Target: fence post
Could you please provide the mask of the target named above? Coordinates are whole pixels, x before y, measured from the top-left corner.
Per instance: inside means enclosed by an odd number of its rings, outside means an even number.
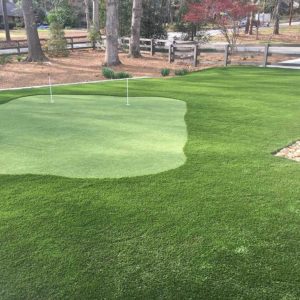
[[[73,37],[70,38],[71,44],[71,50],[75,49],[74,48],[74,44]]]
[[[229,44],[225,45],[224,62],[224,66],[227,67],[228,63],[229,49]]]
[[[196,67],[197,65],[198,52],[198,48],[197,44],[195,46],[194,44],[194,49],[193,53],[194,51],[193,60],[193,66]]]
[[[17,49],[19,56],[21,54],[20,47],[20,43],[21,42],[17,41]]]
[[[154,39],[151,39],[150,50],[151,56],[153,56],[155,52],[155,48]]]
[[[270,45],[268,44],[265,45],[264,58],[263,65],[265,68],[268,64],[268,60],[269,50]]]
[[[169,47],[169,63],[173,62],[174,61],[173,54],[174,46],[171,44]]]

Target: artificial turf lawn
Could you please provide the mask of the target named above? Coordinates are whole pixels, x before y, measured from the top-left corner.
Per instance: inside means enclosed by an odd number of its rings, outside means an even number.
[[[138,97],[130,98],[130,106],[126,106],[126,99],[119,97],[92,95],[58,95],[54,97],[55,103],[50,103],[48,95],[23,97],[0,106],[0,134],[1,138],[0,159],[0,174],[38,174],[63,176],[75,178],[114,178],[153,174],[172,169],[184,164],[185,158],[183,151],[187,136],[184,118],[186,107],[185,102],[171,99],[148,97],[144,98]]]
[[[219,68],[205,71],[178,78],[134,81],[130,83],[132,96],[166,97],[186,101],[187,107],[186,121],[189,139],[185,147],[186,163],[177,169],[154,175],[117,179],[74,179],[49,176],[22,175],[18,176],[0,175],[0,299],[225,299],[300,299],[300,163],[272,156],[272,152],[300,138],[300,72],[295,70],[248,68]],[[124,82],[110,82],[100,85],[86,85],[54,88],[55,94],[98,94],[120,96],[124,95]],[[47,89],[0,93],[0,101],[4,103],[20,96],[47,93]]]

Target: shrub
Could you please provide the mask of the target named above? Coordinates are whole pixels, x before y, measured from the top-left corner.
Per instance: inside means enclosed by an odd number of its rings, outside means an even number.
[[[94,48],[96,44],[101,42],[102,38],[101,40],[101,35],[100,31],[98,31],[92,26],[89,31],[88,34],[88,38],[93,45]]]
[[[22,62],[23,61],[23,57],[21,56],[17,56],[16,58],[18,62]]]
[[[69,52],[67,48],[67,42],[65,38],[64,31],[62,25],[58,22],[55,21],[51,23],[50,28],[50,38],[47,43],[46,48],[46,49],[50,56],[57,57],[63,57],[68,56]]]
[[[130,78],[132,77],[129,73],[125,72],[121,72],[115,73],[112,69],[105,67],[103,68],[102,69],[102,74],[105,78],[110,79],[121,79]]]
[[[16,21],[14,29],[17,30],[21,30],[24,26],[24,25],[22,21]]]
[[[175,70],[175,75],[178,76],[183,76],[188,74],[190,72],[186,69],[178,69],[180,70]]]
[[[166,68],[165,68],[161,70],[161,75],[165,77],[165,76],[169,76],[170,72],[170,69]]]
[[[117,72],[119,73],[115,73],[114,79],[121,79],[130,78],[132,77],[129,73],[125,72]]]
[[[12,60],[11,56],[9,55],[4,55],[0,56],[0,65],[4,65],[11,62]]]
[[[102,69],[102,74],[105,78],[109,79],[113,79],[115,78],[115,74],[113,70],[109,68],[105,67],[103,68]]]
[[[54,5],[58,7],[56,7],[48,12],[47,16],[47,20],[50,24],[56,22],[60,23],[63,27],[67,27],[65,26],[72,27],[76,22],[76,14],[73,8],[68,3],[68,1],[60,1],[62,3],[59,5]],[[55,1],[58,2],[60,2],[59,1]]]

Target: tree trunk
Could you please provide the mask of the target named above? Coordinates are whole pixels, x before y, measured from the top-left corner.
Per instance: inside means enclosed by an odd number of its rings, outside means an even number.
[[[93,0],[93,25],[94,29],[98,32],[100,29],[99,12],[99,0]]]
[[[289,21],[289,26],[293,25],[292,24],[293,15],[294,9],[293,10],[294,6],[294,0],[290,0],[290,6]]]
[[[130,43],[129,56],[136,58],[140,57],[141,56],[140,51],[140,31],[141,27],[142,9],[142,0],[133,0],[132,16],[131,33]]]
[[[3,13],[3,20],[5,33],[6,39],[6,41],[11,41],[10,33],[9,28],[9,24],[8,20],[7,11],[6,0],[1,0],[2,9]]]
[[[254,18],[254,13],[255,12],[251,11],[250,20],[249,29],[248,33],[249,35],[253,35]]]
[[[28,46],[28,55],[26,60],[29,62],[39,62],[46,61],[47,59],[43,53],[40,41],[38,34],[37,27],[35,20],[35,19],[32,0],[22,0],[22,8],[23,12],[27,38]]]
[[[170,24],[173,24],[174,22],[174,12],[172,2],[173,1],[169,0],[169,20]]]
[[[250,17],[251,16],[247,15],[247,21],[245,27],[245,34],[248,34],[249,33],[250,23]]]
[[[255,21],[255,14],[253,10],[251,10],[249,24],[249,28],[248,33],[249,35],[253,35],[253,28]],[[251,0],[251,3],[253,9],[254,7],[254,0]]]
[[[258,12],[258,18],[257,18],[255,26],[256,26],[256,40],[259,40],[259,34],[260,20],[260,15]]]
[[[117,65],[121,63],[119,59],[118,52],[118,29],[119,25],[118,16],[118,0],[107,0],[106,3],[106,50],[104,66],[110,66]]]
[[[276,5],[274,11],[274,17],[275,21],[274,25],[273,32],[274,35],[278,35],[279,34],[279,30],[280,14],[280,0],[277,0],[276,3]]]
[[[90,18],[90,14],[89,5],[90,1],[88,0],[84,0],[85,7],[86,23],[87,29],[89,32],[91,24]]]

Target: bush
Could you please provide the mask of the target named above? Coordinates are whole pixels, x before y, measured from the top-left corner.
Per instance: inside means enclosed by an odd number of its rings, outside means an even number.
[[[112,69],[105,67],[102,69],[102,73],[105,78],[110,79],[121,79],[130,78],[132,77],[129,73],[125,72],[121,72],[115,73]]]
[[[17,56],[16,58],[18,62],[22,62],[23,61],[23,57],[21,56]]]
[[[132,77],[129,73],[125,72],[120,72],[113,74],[115,75],[114,79],[121,79],[130,78]]]
[[[101,40],[101,35],[100,31],[98,31],[92,26],[89,31],[88,34],[88,38],[93,45],[94,48],[96,44],[96,43],[100,43],[102,39]]]
[[[161,70],[161,75],[165,77],[165,76],[169,76],[170,72],[170,69],[166,68],[165,68]]]
[[[178,69],[180,70],[175,70],[175,75],[178,76],[183,76],[188,74],[190,72],[186,69]]]
[[[102,74],[105,78],[109,79],[113,79],[115,78],[115,74],[113,70],[109,68],[105,67],[103,68],[102,69]]]
[[[47,43],[46,48],[47,51],[50,56],[57,57],[64,57],[68,56],[69,52],[67,48],[67,42],[65,38],[64,31],[62,25],[58,22],[52,22],[50,26],[50,38]]]
[[[11,56],[9,55],[4,55],[0,56],[0,65],[4,65],[11,62],[12,60]]]
[[[17,30],[21,30],[24,26],[24,25],[22,21],[16,21],[14,29]]]
[[[48,23],[59,23],[64,27],[68,26],[71,27],[75,24],[76,20],[76,15],[74,9],[66,2],[68,1],[64,1],[64,3],[53,9],[47,14],[47,19]]]

